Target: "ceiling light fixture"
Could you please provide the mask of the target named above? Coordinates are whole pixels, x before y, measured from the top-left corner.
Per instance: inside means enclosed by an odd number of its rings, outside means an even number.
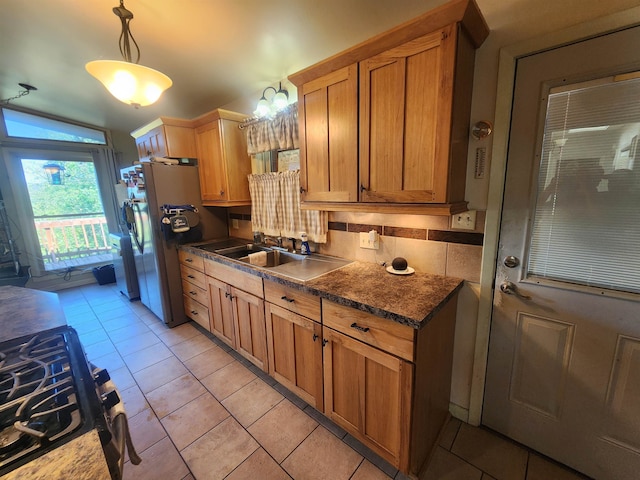
[[[254,112],[257,117],[263,117],[273,115],[288,106],[288,91],[282,88],[281,82],[280,81],[278,90],[270,86],[265,88]],[[274,94],[270,102],[266,98],[266,92],[273,89]]]
[[[161,95],[167,89],[172,85],[171,79],[161,72],[138,64],[140,57],[140,50],[129,28],[129,24],[133,17],[133,13],[125,8],[122,0],[120,0],[120,5],[113,8],[114,14],[120,18],[122,26],[119,42],[120,51],[125,61],[101,60],[92,61],[86,64],[86,70],[103,84],[112,95],[122,102],[132,105],[136,108],[153,104]],[[132,62],[130,39],[134,46],[136,53],[136,60]]]

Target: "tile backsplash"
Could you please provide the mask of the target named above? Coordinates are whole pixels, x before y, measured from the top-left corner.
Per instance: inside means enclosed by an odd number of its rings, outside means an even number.
[[[359,261],[390,264],[394,257],[404,257],[412,267],[419,271],[457,277],[473,282],[479,282],[483,240],[485,211],[477,211],[476,229],[472,231],[450,229],[450,217],[436,216],[383,214],[347,212],[329,212],[329,228],[326,244],[316,244],[311,247],[321,253]],[[229,234],[236,237],[252,239],[251,218],[251,207],[234,207],[229,210]],[[380,235],[380,248],[376,250],[363,249],[359,247],[359,233],[374,230]]]

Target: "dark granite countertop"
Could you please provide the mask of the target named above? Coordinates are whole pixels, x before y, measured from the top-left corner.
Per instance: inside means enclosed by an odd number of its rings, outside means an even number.
[[[96,430],[92,430],[74,439],[15,470],[0,477],[3,480],[24,479],[45,479],[49,480],[64,479],[110,480],[111,478],[106,462],[100,440]],[[13,286],[1,286],[0,291],[0,341],[5,341],[67,325],[66,319],[57,294]]]
[[[195,245],[183,245],[181,248],[188,252],[235,268],[321,297],[343,305],[351,307],[416,328],[422,328],[459,290],[463,284],[463,280],[445,276],[416,272],[410,275],[394,275],[386,271],[385,267],[375,264],[356,261],[325,274],[301,283],[289,277],[280,275],[275,271],[258,267],[197,248]]]
[[[26,335],[66,325],[66,319],[58,298],[57,294],[20,287],[12,286],[1,286],[0,291],[0,341],[6,341]]]

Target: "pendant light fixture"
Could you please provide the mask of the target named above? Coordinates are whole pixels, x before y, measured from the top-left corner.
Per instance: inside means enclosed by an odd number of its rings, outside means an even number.
[[[132,105],[136,108],[152,104],[173,84],[169,77],[158,71],[138,64],[140,57],[140,50],[129,28],[129,24],[133,17],[133,13],[125,8],[122,0],[120,0],[120,5],[113,8],[114,14],[120,18],[122,26],[119,42],[120,51],[124,61],[101,60],[92,61],[86,64],[86,70],[103,84],[112,95],[122,102]],[[135,62],[132,61],[131,41],[135,49],[136,55]]]
[[[270,86],[265,88],[254,112],[257,117],[263,117],[273,115],[288,106],[288,91],[282,88],[282,85],[280,81],[278,90]],[[273,89],[274,93],[270,103],[266,98],[266,92]]]

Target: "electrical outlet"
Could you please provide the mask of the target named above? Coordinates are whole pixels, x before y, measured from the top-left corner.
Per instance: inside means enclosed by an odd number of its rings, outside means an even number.
[[[379,234],[374,230],[368,232],[360,232],[360,248],[368,249],[372,249],[376,250],[379,249]]]
[[[470,210],[452,216],[451,224],[451,228],[454,229],[475,230],[476,224],[476,210]]]
[[[232,228],[235,229],[239,229],[239,223],[238,219],[232,219]]]

